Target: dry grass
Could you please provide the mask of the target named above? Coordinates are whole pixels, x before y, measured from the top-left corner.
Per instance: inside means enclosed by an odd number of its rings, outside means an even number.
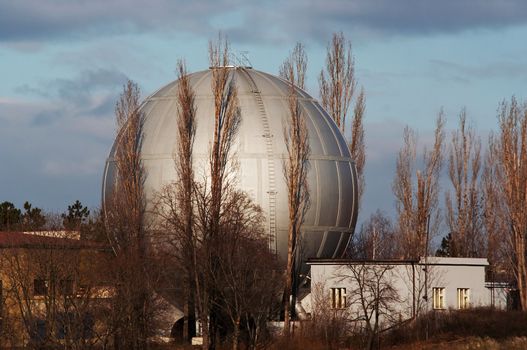
[[[415,323],[404,328],[398,329],[383,338],[383,342],[386,346],[390,345],[395,349],[527,349],[527,313],[512,311],[507,312],[481,308],[468,311],[458,312],[433,313],[416,321]],[[424,342],[427,325],[429,337],[428,341]]]
[[[478,337],[469,337],[449,341],[437,342],[417,342],[410,344],[405,344],[392,347],[388,349],[397,350],[466,350],[470,350],[474,349],[481,350],[520,350],[527,349],[527,337],[515,337],[499,340],[486,337],[482,338]]]
[[[514,311],[510,312],[500,311],[481,308],[460,312],[431,313],[427,318],[423,317],[419,319],[415,323],[394,331],[390,334],[384,335],[381,339],[380,349],[403,350],[470,350],[474,349],[483,350],[514,350],[527,349],[527,313]],[[344,340],[339,344],[328,344],[321,338],[299,330],[295,337],[289,339],[279,335],[266,349],[275,350],[302,350],[307,349],[311,350],[342,349],[359,349],[363,348],[360,343],[351,338]],[[191,349],[191,347],[169,345],[155,349]],[[428,328],[430,336],[428,340],[424,340],[425,329],[428,317]],[[231,348],[226,343],[221,349]]]

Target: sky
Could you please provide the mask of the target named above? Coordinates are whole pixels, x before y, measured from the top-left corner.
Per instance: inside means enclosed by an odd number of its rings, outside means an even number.
[[[188,1],[174,0],[77,0],[0,0],[0,201],[11,201],[20,208],[26,200],[47,211],[62,212],[77,199],[91,208],[99,207],[102,171],[115,134],[114,111],[115,102],[126,80],[131,79],[138,83],[145,97],[175,78],[176,60],[184,58],[190,71],[208,69],[207,44],[221,31],[227,36],[236,52],[247,51],[253,68],[276,74],[281,63],[298,40],[305,44],[309,61],[306,90],[318,99],[318,75],[324,63],[327,44],[334,32],[342,31],[352,43],[357,82],[366,92],[366,191],[360,214],[362,220],[378,208],[390,214],[394,212],[394,198],[391,191],[396,155],[401,146],[403,129],[407,125],[417,130],[421,146],[431,142],[433,124],[438,112],[444,109],[448,129],[455,127],[459,111],[466,106],[469,118],[483,138],[496,127],[496,110],[499,102],[514,95],[521,100],[526,99],[527,73],[527,2],[520,0],[326,0],[253,1],[231,0]]]

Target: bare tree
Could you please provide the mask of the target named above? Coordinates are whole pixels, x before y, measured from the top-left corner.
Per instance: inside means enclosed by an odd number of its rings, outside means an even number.
[[[231,149],[239,129],[241,118],[236,86],[234,80],[233,71],[228,67],[229,63],[229,42],[220,36],[217,43],[209,42],[209,59],[212,70],[212,88],[215,112],[214,119],[214,134],[211,147],[210,162],[211,189],[212,199],[211,225],[216,226],[219,222],[219,214],[222,197],[222,191],[227,179],[232,153]],[[212,235],[216,231],[212,226]]]
[[[183,61],[178,61],[178,102],[179,102],[177,127],[178,129],[178,156],[175,157],[176,173],[178,174],[177,191],[179,195],[179,213],[182,219],[182,225],[180,229],[183,234],[183,255],[185,263],[188,267],[186,272],[187,278],[186,285],[188,286],[186,312],[187,316],[187,336],[190,341],[196,335],[195,320],[195,294],[196,290],[195,285],[195,255],[196,241],[193,231],[193,192],[194,184],[193,159],[193,147],[196,129],[196,118],[195,95],[190,85],[190,81]]]
[[[336,308],[332,304],[333,301],[331,297],[331,291],[323,282],[319,282],[311,284],[311,318],[302,325],[302,337],[307,338],[309,342],[315,343],[322,340],[325,349],[337,349],[342,347],[342,342],[345,337],[349,335],[351,329],[349,324],[350,318],[349,309],[344,307]]]
[[[491,151],[499,143],[497,135],[490,133],[488,141],[488,149],[485,154],[482,174],[483,210],[483,220],[487,241],[487,256],[495,279],[496,274],[502,275],[508,279],[512,277],[513,275],[509,258],[511,250],[513,251],[512,241],[508,239],[503,239],[503,233],[508,232],[510,227],[507,221],[503,220],[506,209],[506,205],[502,198],[502,186],[501,182],[497,180],[501,176],[499,152]]]
[[[4,272],[2,296],[6,306],[2,313],[3,325],[2,344],[7,345],[4,340],[14,347],[25,345],[37,349],[48,346],[53,347],[59,346],[65,349],[89,349],[108,342],[109,338],[109,310],[110,304],[107,299],[101,299],[98,292],[102,289],[101,281],[107,281],[108,254],[98,247],[85,242],[70,239],[33,236],[29,238],[18,236],[1,248],[0,261]]]
[[[474,257],[484,256],[484,245],[481,195],[479,186],[481,163],[480,151],[481,147],[480,139],[476,137],[474,129],[466,124],[466,110],[462,109],[459,118],[459,129],[453,132],[451,138],[448,173],[453,189],[453,194],[447,192],[445,200],[447,209],[446,218],[451,234],[450,249],[449,256]]]
[[[500,128],[498,135],[491,137],[489,144],[488,159],[487,166],[492,168],[487,169],[486,184],[487,193],[486,201],[493,201],[487,209],[495,209],[496,223],[487,219],[487,224],[492,224],[486,230],[503,229],[502,234],[491,231],[491,235],[500,235],[505,244],[507,251],[506,257],[518,288],[520,305],[523,310],[527,310],[527,263],[526,259],[527,221],[527,172],[527,105],[521,104],[513,97],[509,103],[504,102],[500,105],[498,117]],[[491,186],[488,182],[494,180],[497,186]],[[490,174],[495,175],[494,179],[489,178]],[[487,210],[486,216],[492,214]]]
[[[379,210],[377,210],[362,226],[357,236],[353,240],[353,249],[351,254],[354,259],[372,260],[381,259],[391,259],[395,257],[395,248],[393,243],[395,238],[395,231],[389,217]]]
[[[178,78],[179,82],[178,91],[178,100],[179,104],[178,115],[178,146],[179,154],[176,158],[176,172],[178,175],[178,192],[180,195],[179,205],[181,215],[183,219],[183,225],[182,229],[184,241],[183,247],[186,254],[183,254],[187,266],[189,266],[186,272],[188,289],[186,310],[187,318],[187,336],[190,341],[196,335],[195,298],[196,287],[195,285],[196,265],[195,258],[196,240],[193,231],[193,192],[194,184],[193,159],[193,147],[196,129],[196,118],[195,95],[190,85],[190,81],[183,61],[178,61]]]
[[[269,252],[266,245],[262,246],[262,211],[246,195],[235,188],[235,179],[237,164],[233,148],[241,119],[233,68],[229,66],[229,44],[221,35],[218,42],[208,44],[212,74],[212,91],[214,100],[215,122],[214,135],[210,145],[209,172],[203,175],[203,181],[197,180],[192,167],[192,145],[196,128],[194,98],[184,74],[180,74],[178,134],[179,140],[176,167],[178,182],[165,187],[158,197],[156,211],[160,216],[162,229],[167,235],[171,252],[180,268],[174,272],[182,271],[185,277],[174,280],[185,285],[186,293],[194,289],[196,307],[202,325],[204,348],[216,348],[219,340],[218,329],[223,329],[222,335],[231,333],[233,348],[237,348],[242,328],[251,334],[252,344],[256,344],[263,323],[269,314],[269,303],[277,294],[269,291],[273,285],[266,277],[276,275],[268,271],[276,268],[273,255]],[[247,262],[257,258],[267,262],[261,268]],[[262,281],[267,281],[267,286],[262,285]],[[192,298],[187,294],[186,301]]]
[[[290,320],[290,312],[293,312],[295,300],[295,295],[294,280],[297,273],[295,261],[298,252],[301,229],[305,214],[309,206],[309,191],[307,177],[309,166],[309,160],[310,148],[308,138],[308,130],[306,124],[305,116],[299,103],[295,87],[293,82],[298,80],[292,65],[289,65],[289,78],[287,79],[290,83],[289,100],[289,118],[287,126],[284,130],[284,137],[286,144],[288,154],[283,166],[285,179],[288,192],[289,223],[288,234],[288,247],[286,271],[286,283],[284,296],[284,331],[287,336],[289,334]]]
[[[350,311],[350,320],[364,323],[366,342],[365,349],[374,349],[381,325],[391,325],[397,322],[396,306],[400,300],[398,293],[394,286],[393,265],[385,264],[386,265],[372,264],[364,262],[348,264],[341,274],[341,279],[350,281],[350,289],[346,294],[350,309],[355,311]]]
[[[323,69],[319,76],[319,86],[322,105],[335,122],[344,135],[346,128],[346,119],[356,88],[356,83],[354,67],[354,61],[351,51],[351,42],[345,39],[344,34],[341,32],[333,34],[332,40],[328,46],[325,71]],[[351,138],[349,142],[349,147],[351,158],[355,161],[358,177],[358,192],[359,204],[365,189],[364,171],[365,161],[364,129],[365,97],[364,89],[361,88],[360,94],[357,98],[353,113],[353,118],[351,130]]]
[[[140,157],[140,152],[142,132],[143,115],[139,108],[140,91],[137,85],[132,81],[128,81],[116,105],[115,112],[118,131],[116,148],[114,158],[116,170],[116,177],[111,197],[106,206],[106,214],[109,238],[116,252],[123,251],[134,245],[141,245],[144,250],[145,236],[143,228],[144,215],[145,211],[144,182],[145,172]]]
[[[290,54],[288,58],[283,62],[279,70],[279,76],[300,88],[305,90],[305,78],[307,67],[308,60],[304,45],[298,41],[293,50]],[[290,74],[292,70],[295,74]]]
[[[220,311],[230,320],[229,328],[232,328],[232,348],[237,349],[239,345],[241,332],[244,328],[250,335],[249,347],[255,347],[265,320],[269,318],[279,295],[280,283],[276,283],[276,273],[278,269],[277,257],[269,251],[266,241],[262,218],[262,210],[258,205],[254,204],[247,194],[233,188],[229,188],[222,206],[221,227],[222,239],[216,247],[218,253],[217,265],[218,269],[210,276],[219,296],[213,300]]]
[[[358,177],[358,201],[360,202],[365,190],[365,179],[364,172],[366,157],[364,135],[364,122],[363,124],[365,109],[365,96],[364,89],[362,88],[357,98],[354,110],[351,133],[351,139],[349,145],[349,149],[351,157],[354,160]]]
[[[398,229],[400,236],[398,240],[400,255],[409,258],[417,258],[426,254],[430,238],[435,232],[439,223],[438,199],[439,189],[439,177],[442,164],[444,134],[443,133],[444,119],[441,111],[436,121],[434,144],[431,152],[425,148],[423,155],[423,170],[416,170],[416,178],[414,182],[413,172],[416,166],[416,137],[414,132],[407,126],[404,131],[404,144],[398,155],[394,181],[392,186],[396,199],[396,208],[398,216]]]
[[[116,105],[115,111],[118,130],[117,142],[114,157],[116,172],[114,187],[109,199],[105,203],[105,213],[108,236],[116,255],[114,275],[117,281],[118,290],[113,309],[116,332],[115,342],[116,346],[132,349],[144,349],[147,345],[147,339],[150,334],[151,300],[152,289],[148,278],[152,276],[148,268],[147,243],[145,216],[145,205],[144,184],[145,172],[140,157],[143,117],[139,103],[140,93],[139,89],[135,83],[128,81]]]
[[[341,31],[340,33],[333,33],[332,40],[328,46],[326,60],[326,71],[322,70],[319,76],[320,95],[322,100],[322,105],[328,112],[343,133],[345,129],[345,122],[347,114],[354,92],[356,84],[354,73],[354,62],[351,51],[351,42],[345,39],[344,35]]]
[[[204,285],[201,289],[202,297],[201,310],[207,310],[209,316],[208,333],[204,333],[204,344],[210,348],[215,348],[218,323],[218,316],[217,303],[218,293],[213,282],[218,272],[219,253],[217,247],[221,245],[223,238],[221,234],[221,228],[222,206],[225,201],[226,189],[232,186],[232,179],[228,177],[236,167],[236,162],[234,158],[232,149],[241,121],[241,116],[234,77],[233,69],[229,67],[229,42],[220,35],[217,43],[209,42],[209,58],[212,71],[212,92],[214,100],[214,133],[211,146],[209,163],[210,167],[210,189],[202,185],[201,204],[201,211],[198,207],[203,244],[205,268],[208,277],[203,279]],[[202,317],[201,321],[207,323]]]
[[[198,244],[198,239],[195,234],[194,226],[195,176],[193,166],[193,148],[197,124],[196,117],[195,94],[191,86],[184,61],[180,60],[177,65],[178,82],[177,93],[178,106],[176,118],[177,134],[177,148],[174,154],[174,162],[177,180],[167,185],[156,195],[154,209],[153,211],[157,217],[159,235],[165,238],[159,240],[155,251],[165,259],[172,262],[166,270],[165,288],[172,291],[171,295],[165,296],[172,300],[177,299],[183,306],[185,317],[185,328],[184,332],[189,341],[196,336],[196,305],[195,301],[196,293],[196,251]]]

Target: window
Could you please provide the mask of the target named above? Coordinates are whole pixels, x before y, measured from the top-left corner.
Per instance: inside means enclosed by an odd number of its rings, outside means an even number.
[[[433,309],[444,309],[445,307],[445,288],[441,287],[436,287],[432,289],[433,295]]]
[[[35,319],[31,329],[30,335],[31,339],[35,342],[40,343],[44,341],[46,337],[47,329],[46,325],[46,321],[42,319]]]
[[[336,309],[341,309],[346,308],[346,288],[331,288],[330,293],[331,291],[331,308]]]
[[[47,295],[48,289],[48,284],[46,280],[42,279],[35,279],[34,282],[34,296],[43,296]]]
[[[73,280],[69,279],[64,279],[66,280],[60,280],[59,288],[61,295],[73,295]]]
[[[469,296],[470,292],[469,288],[459,288],[457,289],[458,309],[465,309],[469,308],[470,304],[470,300]]]
[[[58,313],[56,319],[56,323],[55,336],[59,339],[65,339],[68,335],[70,339],[78,340],[79,339],[89,339],[93,338],[93,329],[94,323],[92,315],[87,313],[82,314],[78,314],[71,312],[65,312],[63,313]]]

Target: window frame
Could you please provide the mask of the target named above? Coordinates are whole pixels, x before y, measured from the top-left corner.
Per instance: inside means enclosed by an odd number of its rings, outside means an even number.
[[[432,290],[432,308],[435,310],[443,310],[447,307],[445,307],[446,303],[446,291],[445,287],[433,287]]]
[[[459,310],[462,310],[470,308],[470,288],[457,288],[457,306]]]
[[[40,278],[35,278],[33,282],[33,296],[36,297],[44,297],[48,295],[49,289],[48,280]]]
[[[0,333],[2,329],[2,323],[1,321],[3,320],[4,302],[4,291],[3,280],[0,279]]]
[[[330,288],[330,303],[331,309],[337,310],[342,309],[346,309],[347,307],[347,299],[346,288],[344,287],[333,287],[335,288]]]
[[[59,282],[59,291],[60,295],[67,296],[73,296],[74,294],[74,283],[73,279],[69,278],[65,279],[61,279]]]

